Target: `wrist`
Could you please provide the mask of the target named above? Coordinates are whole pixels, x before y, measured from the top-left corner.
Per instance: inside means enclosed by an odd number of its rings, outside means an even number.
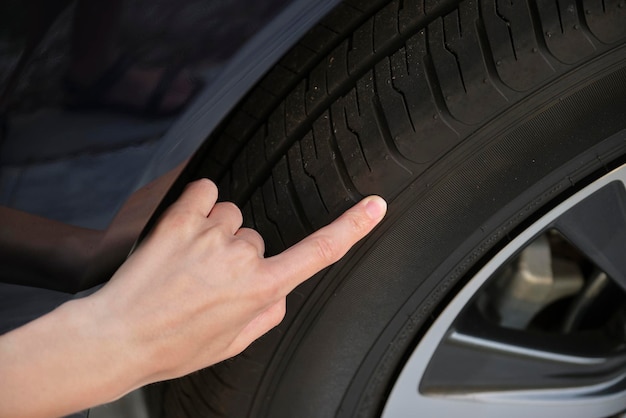
[[[149,383],[149,377],[152,373],[151,366],[131,325],[122,313],[116,311],[115,305],[97,293],[90,296],[72,301],[64,306],[68,310],[67,314],[72,316],[77,332],[83,335],[86,342],[86,347],[91,347],[92,351],[87,361],[92,363],[93,374],[98,378],[91,378],[102,386],[98,390],[107,397],[100,402],[110,402],[139,387]]]
[[[91,296],[63,304],[52,312],[0,337],[0,374],[4,380],[12,383],[0,390],[0,416],[27,416],[32,417],[61,416],[114,400],[145,383],[141,360],[126,333],[123,321],[117,321],[107,315],[105,301]]]

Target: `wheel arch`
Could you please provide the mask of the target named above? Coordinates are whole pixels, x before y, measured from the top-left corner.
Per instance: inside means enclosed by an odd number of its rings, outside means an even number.
[[[294,0],[265,27],[245,43],[223,69],[218,77],[195,101],[167,132],[154,156],[146,168],[143,176],[139,183],[144,184],[162,175],[188,159],[205,143],[212,133],[246,95],[279,60],[289,50],[334,7],[339,4],[341,0]]]

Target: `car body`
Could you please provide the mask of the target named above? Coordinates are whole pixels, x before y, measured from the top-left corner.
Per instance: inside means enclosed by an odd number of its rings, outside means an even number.
[[[236,1],[225,4],[208,1],[173,2],[152,6],[144,2],[121,2],[119,37],[113,41],[126,53],[138,53],[137,62],[156,60],[161,67],[176,55],[181,44],[187,51],[186,68],[198,74],[203,83],[202,88],[175,115],[159,118],[132,117],[115,111],[68,108],[64,102],[63,70],[71,59],[72,29],[72,7],[69,3],[58,9],[37,13],[26,8],[30,3],[6,2],[2,13],[4,22],[2,84],[4,95],[2,157],[2,205],[99,232],[90,256],[73,260],[76,276],[62,278],[50,287],[75,293],[104,282],[124,259],[177,177],[173,175],[161,181],[157,192],[143,193],[140,207],[133,205],[132,226],[119,214],[128,213],[130,196],[170,172],[182,168],[236,104],[284,53],[337,2],[287,1],[263,2]],[[54,17],[47,27],[37,28],[46,19],[46,13]],[[35,46],[29,50],[30,37],[37,37]],[[154,15],[152,22],[144,16],[144,10]],[[189,38],[189,27],[195,28],[195,37]],[[36,28],[45,31],[38,38]]]
[[[459,415],[490,416],[622,416],[625,410],[626,278],[623,251],[626,246],[626,128],[623,115],[626,110],[626,10],[619,1],[380,0],[164,1],[11,1],[3,3],[0,63],[2,67],[0,183],[1,305],[6,312],[3,330],[18,326],[67,300],[89,294],[105,283],[189,181],[204,176],[217,181],[222,198],[241,206],[245,225],[257,228],[265,238],[267,255],[274,255],[330,221],[366,194],[380,194],[390,202],[386,220],[337,264],[306,282],[288,297],[286,319],[241,356],[153,389],[156,416],[251,416],[282,417]]]

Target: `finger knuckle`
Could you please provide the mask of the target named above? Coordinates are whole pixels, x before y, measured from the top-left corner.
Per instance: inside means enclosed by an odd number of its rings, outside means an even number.
[[[192,228],[193,220],[192,222],[193,217],[189,211],[183,209],[177,208],[168,211],[156,227],[168,234],[177,233],[189,233]]]
[[[340,254],[336,240],[329,236],[322,236],[317,238],[314,242],[317,253],[318,258],[328,264],[331,264],[335,262],[339,259]]]
[[[348,217],[348,222],[353,232],[360,233],[364,230],[365,230],[369,223],[368,220],[361,216],[355,215],[353,215]]]
[[[229,223],[232,222],[238,225],[241,225],[243,220],[243,216],[241,211],[234,203],[230,202],[220,202],[215,205],[214,210],[218,210],[220,212],[225,216]]]
[[[238,238],[234,240],[232,244],[235,251],[240,257],[244,255],[251,258],[258,258],[258,251],[254,244],[245,239]]]
[[[261,237],[261,235],[255,229],[246,227],[242,227],[241,229],[240,227],[239,233],[245,234],[252,239],[262,238]]]
[[[190,183],[187,187],[189,189],[197,189],[203,192],[208,193],[213,193],[217,194],[218,190],[216,185],[210,180],[206,178],[201,178]]]
[[[239,235],[242,240],[244,240],[254,247],[257,252],[264,253],[265,243],[261,235],[256,231],[252,229],[246,228],[241,228],[239,231]]]
[[[273,278],[268,276],[268,279],[264,280],[262,284],[259,289],[260,299],[267,302],[273,302],[285,296],[285,292],[275,279],[274,281]]]
[[[219,205],[222,205],[225,210],[234,215],[241,217],[242,215],[241,211],[238,206],[231,202],[220,202]]]

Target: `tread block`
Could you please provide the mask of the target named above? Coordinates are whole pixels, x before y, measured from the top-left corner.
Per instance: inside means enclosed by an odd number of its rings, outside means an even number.
[[[378,51],[387,46],[390,40],[396,39],[400,32],[399,27],[399,5],[397,0],[394,0],[382,9],[374,18],[374,51]]]
[[[424,18],[425,15],[424,2],[423,0],[404,0],[400,10],[399,24],[399,28],[402,33],[406,33],[413,30],[417,22]]]
[[[349,22],[362,15],[362,12],[353,7],[346,2],[339,4],[336,8],[323,19],[322,24],[338,33],[344,32],[346,26],[346,22]]]
[[[386,119],[390,135],[403,156],[408,159],[407,153],[403,151],[398,145],[408,142],[414,144],[415,123],[410,114],[403,92],[396,90],[394,84],[397,78],[402,78],[408,77],[407,71],[403,71],[402,67],[392,69],[391,59],[387,58],[379,62],[375,67],[375,76],[376,90],[378,94],[381,106]],[[401,58],[396,58],[393,64],[399,64],[406,68],[406,60]],[[409,147],[403,147],[406,152]],[[402,49],[402,55],[406,51]],[[399,55],[397,52],[394,57]],[[417,123],[422,122],[419,119]],[[409,159],[416,161],[414,158]]]
[[[298,74],[284,66],[280,65],[276,65],[262,80],[260,84],[264,88],[269,92],[276,94],[275,90],[277,86],[288,84],[289,81],[297,78]]]
[[[363,195],[386,193],[386,197],[406,186],[412,175],[409,161],[404,159],[397,149],[390,136],[384,114],[379,110],[380,105],[377,101],[373,85],[373,73],[369,72],[366,76],[357,83],[357,88],[353,90],[334,105],[331,110],[333,129],[347,172],[359,193]]]
[[[309,63],[314,61],[317,57],[315,52],[301,44],[296,44],[290,52],[290,53],[281,59],[280,64],[291,71],[296,73],[300,73],[301,69],[307,67]]]
[[[349,0],[345,2],[354,8],[363,12],[368,11],[371,7],[371,1],[365,0]]]
[[[281,238],[277,243],[273,243],[270,247],[266,248],[266,256],[272,256],[277,254],[277,253],[294,244],[305,235],[296,219],[297,217],[293,211],[291,205],[281,206],[284,201],[284,196],[278,196],[284,192],[281,186],[278,187],[274,178],[270,177],[262,186],[263,203],[267,220],[276,225],[276,229],[279,233]]]
[[[388,121],[392,137],[400,153],[406,158],[416,163],[421,164],[429,163],[439,157],[441,153],[460,140],[459,135],[444,118],[444,114],[440,111],[432,94],[428,80],[426,66],[424,62],[426,51],[424,33],[420,32],[407,41],[406,47],[393,54],[387,64],[376,66],[377,82],[378,90],[382,106]]]
[[[350,74],[353,74],[363,62],[373,55],[374,51],[374,42],[373,38],[374,24],[374,18],[370,18],[360,26],[356,30],[352,36],[352,41],[350,50],[348,54],[348,69]]]
[[[327,45],[331,42],[336,34],[336,32],[326,27],[321,25],[317,25],[309,31],[305,37],[301,40],[301,44],[305,46],[311,50],[317,52],[324,50]]]
[[[344,80],[348,79],[349,76],[348,71],[348,58],[349,44],[347,40],[344,40],[339,46],[332,51],[327,60],[327,88],[329,93],[338,90],[343,84]]]
[[[269,116],[267,126],[267,134],[264,140],[265,142],[265,154],[257,154],[257,160],[253,160],[252,166],[260,166],[259,162],[271,158],[271,156],[277,153],[284,145],[286,141],[286,123],[284,118],[286,111],[286,102],[281,102],[272,114]]]
[[[246,205],[241,208],[241,210],[243,218],[243,222],[242,227],[254,228],[255,223],[254,222],[254,216],[252,211],[252,207],[250,202],[249,201]]]
[[[479,41],[476,26],[478,18],[478,12],[476,4],[471,2],[463,2],[457,11],[447,15],[442,19],[438,19],[428,27],[429,41],[429,47],[447,107],[451,114],[458,120],[467,124],[476,124],[493,115],[507,104],[507,99],[495,86],[491,79]]]
[[[323,203],[320,191],[314,178],[306,170],[308,164],[305,162],[302,151],[302,143],[298,142],[293,145],[288,152],[288,164],[293,181],[293,185],[298,199],[300,200],[302,208],[313,229],[318,229],[328,223],[330,218],[329,214]],[[312,145],[312,137],[310,137],[307,142]],[[306,135],[311,136],[311,132]]]
[[[505,84],[516,91],[525,91],[536,86],[550,77],[554,74],[554,69],[543,54],[535,35],[533,22],[529,5],[523,1],[498,0],[494,2],[481,2],[481,9],[486,32],[496,66],[497,73]]]
[[[626,3],[622,0],[605,0],[601,1],[593,0],[583,0],[584,14],[586,22],[592,33],[602,42],[607,44],[611,44],[626,38]]]
[[[233,146],[233,144],[236,144],[238,140],[238,136],[231,136],[225,133],[224,134],[224,138],[230,139],[230,142],[224,141],[217,143],[213,148],[213,152],[211,156],[215,161],[230,161],[236,158],[238,147]]]
[[[263,88],[257,88],[252,91],[247,97],[245,101],[243,106],[243,110],[249,114],[257,119],[262,119],[263,115],[262,111],[267,103],[270,102],[275,101],[275,96]]]
[[[262,189],[257,189],[252,195],[250,199],[251,212],[254,220],[254,227],[263,237],[266,245],[265,252],[266,256],[270,256],[281,252],[286,248],[279,231],[277,224],[271,221],[267,216]]]
[[[537,2],[537,7],[543,30],[545,43],[552,55],[560,61],[567,64],[573,64],[594,53],[596,48],[589,36],[585,33],[579,20],[577,5],[575,0],[559,0],[558,2],[543,0]]]
[[[287,157],[283,157],[278,162],[273,169],[271,178],[274,195],[277,206],[267,213],[270,219],[277,224],[283,239],[283,243],[288,247],[296,243],[312,232],[309,222],[303,215],[300,202],[294,192],[293,183],[288,166]],[[264,192],[270,191],[269,182],[264,187]]]
[[[306,94],[306,105],[307,113],[312,113],[321,106],[324,100],[328,96],[327,87],[327,67],[326,62],[320,62],[311,72],[309,77],[308,88]]]
[[[168,396],[173,402],[168,402],[164,404],[164,416],[173,417],[177,417],[186,416],[181,414],[181,411],[185,411],[195,416],[227,417],[223,408],[215,408],[213,402],[194,403],[193,405],[182,407],[181,399],[197,398],[197,392],[194,388],[198,382],[185,380],[176,382],[168,387]],[[218,394],[213,391],[209,391],[203,396],[212,401],[221,395],[230,394],[231,390],[227,387],[220,391],[225,393]]]
[[[288,135],[300,126],[301,121],[306,118],[305,91],[306,87],[306,83],[304,80],[297,84],[286,98],[285,101],[285,128]]]
[[[238,195],[238,191],[243,188],[247,187],[250,181],[248,174],[248,167],[250,163],[247,159],[251,156],[250,153],[251,149],[245,149],[234,161],[232,170],[230,186],[229,190],[231,194],[229,197],[229,200]],[[254,153],[252,156],[254,157]]]
[[[246,112],[238,112],[231,117],[226,126],[224,132],[225,134],[235,138],[239,141],[239,138],[243,138],[250,133],[252,126],[256,126],[258,120],[250,115]]]
[[[249,170],[248,156],[252,157],[254,162],[264,158],[265,152],[265,130],[260,128],[251,139],[247,148],[242,151],[233,161],[231,170],[229,170],[231,176],[226,176],[220,183],[219,187],[223,197],[238,203],[241,192],[247,188],[249,184],[249,180],[248,176]],[[237,172],[233,172],[234,168]]]
[[[331,130],[328,111],[314,123],[313,128],[300,142],[304,169],[308,176],[314,179],[323,205],[331,216],[337,216],[361,198],[354,186],[347,176],[341,155],[340,155]],[[337,199],[336,196],[346,196],[345,200]]]
[[[442,2],[441,0],[423,0],[425,13],[428,15],[432,15],[436,14],[440,7]]]
[[[355,92],[351,91],[348,95],[332,105],[331,109],[332,121],[332,127],[337,143],[338,148],[345,163],[347,173],[355,184],[355,188],[364,195],[370,194],[374,187],[368,181],[373,170],[366,157],[359,138],[359,133],[351,128],[348,124],[348,114],[358,114]],[[361,130],[361,125],[353,124],[357,129]]]

